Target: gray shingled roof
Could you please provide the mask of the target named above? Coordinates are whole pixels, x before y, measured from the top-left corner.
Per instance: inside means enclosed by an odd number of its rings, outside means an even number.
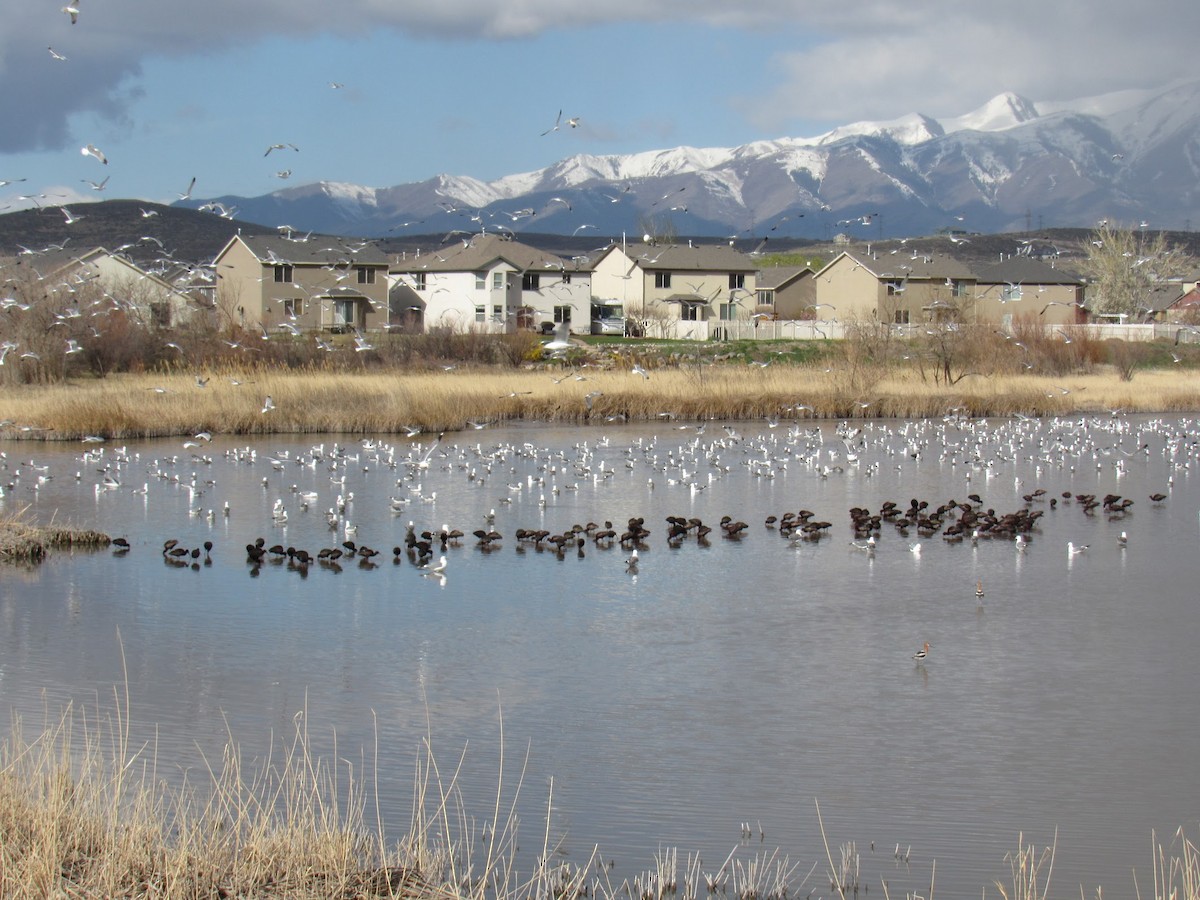
[[[757,271],[758,266],[749,256],[725,244],[711,245],[643,245],[641,252],[626,252],[644,271],[749,272]]]
[[[392,272],[474,272],[488,269],[501,260],[511,265],[518,271],[589,271],[581,260],[568,260],[517,241],[505,239],[495,234],[478,234],[466,240],[459,240],[447,244],[435,251],[406,257],[390,266]]]
[[[243,235],[237,237],[262,261],[267,264],[274,260],[293,265],[324,265],[337,264],[373,266],[388,265],[389,257],[372,242],[349,241],[326,236],[318,237],[313,236],[305,240],[290,240],[284,235]]]
[[[942,254],[928,256],[900,253],[877,256],[851,251],[843,251],[845,255],[879,278],[907,278],[921,280],[941,280],[950,279],[971,281],[976,276],[968,266],[953,257]],[[840,254],[824,268],[831,266],[840,258]]]
[[[790,283],[804,273],[814,271],[808,266],[773,266],[758,270],[755,282],[756,288],[766,290],[776,290]]]
[[[1000,262],[977,269],[976,274],[977,282],[981,284],[1066,285],[1082,285],[1082,281],[1077,275],[1057,268],[1039,260],[1023,256],[1012,256]]]

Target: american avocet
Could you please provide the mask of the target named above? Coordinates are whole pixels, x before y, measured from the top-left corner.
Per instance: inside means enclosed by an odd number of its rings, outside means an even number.
[[[929,642],[924,642],[922,649],[916,652],[912,658],[919,663],[924,661],[928,657],[930,648]]]

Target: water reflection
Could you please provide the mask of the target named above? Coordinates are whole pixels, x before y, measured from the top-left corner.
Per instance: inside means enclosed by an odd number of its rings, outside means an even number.
[[[742,822],[761,823],[767,842],[807,865],[824,857],[812,801],[819,798],[831,840],[879,848],[864,855],[864,882],[888,878],[891,894],[926,889],[935,857],[939,892],[968,896],[1002,875],[1019,832],[1046,844],[1060,831],[1054,883],[1128,889],[1151,835],[1195,821],[1194,786],[1176,751],[1200,738],[1192,701],[1200,623],[1188,560],[1197,547],[1194,420],[1082,418],[1053,421],[864,422],[841,428],[706,427],[630,426],[605,432],[519,427],[443,439],[352,441],[271,437],[251,445],[220,437],[198,449],[163,440],[98,451],[22,445],[20,454],[55,476],[29,490],[29,468],[9,462],[7,497],[41,521],[66,521],[129,537],[128,552],[60,552],[38,569],[4,569],[0,590],[0,701],[39,720],[44,705],[92,699],[129,677],[134,726],[182,771],[218,754],[228,733],[253,757],[292,732],[300,712],[319,749],[358,759],[356,748],[380,745],[381,805],[390,828],[407,828],[413,759],[428,739],[450,761],[467,749],[460,786],[475,815],[490,813],[500,772],[514,784],[529,750],[526,787],[517,805],[524,827],[539,834],[554,778],[552,829],[569,857],[582,863],[597,843],[619,874],[648,867],[656,847],[674,844],[720,861],[741,841]],[[983,513],[1041,512],[1025,543],[997,532],[944,537],[964,507],[954,506],[936,531],[883,519],[868,549],[847,512],[924,500],[933,511],[951,499]],[[410,521],[415,533],[460,529],[467,537],[424,554],[404,545]],[[652,533],[634,547],[592,539],[588,524],[623,531],[638,517]],[[784,535],[780,518],[803,509],[830,527]],[[713,531],[668,542],[668,517],[699,521]],[[560,554],[547,541],[517,540],[517,529],[576,535]],[[250,562],[245,547],[258,539],[281,550]],[[1136,501],[1123,513],[1101,503],[1115,492]],[[502,534],[486,551],[471,534],[478,527]],[[346,540],[380,550],[380,557],[350,556]],[[749,524],[734,538],[719,526],[723,516]],[[910,657],[927,640],[932,650],[920,665]],[[185,554],[163,554],[168,539]]]

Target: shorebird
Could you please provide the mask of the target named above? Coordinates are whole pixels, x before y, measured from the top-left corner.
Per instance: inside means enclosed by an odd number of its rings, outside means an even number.
[[[81,182],[89,184],[94,191],[104,191],[110,176],[106,176],[103,180],[96,182],[86,179],[81,179]]]
[[[929,642],[924,642],[922,649],[918,651],[911,657],[919,663],[921,663],[928,657],[930,648]]]
[[[186,190],[178,195],[180,200],[183,201],[189,200],[196,182],[196,177],[193,176]]]
[[[67,224],[69,225],[81,220],[84,216],[73,214],[65,205],[59,208],[63,214]]]
[[[70,16],[71,22],[72,25],[77,24],[79,13],[79,8],[75,5],[68,5],[61,8],[61,12],[62,12]]]
[[[1090,545],[1076,545],[1072,542],[1068,542],[1068,557],[1072,557],[1080,554],[1088,550]]]
[[[261,412],[265,414],[266,413],[276,408],[271,396],[267,395],[264,402]]]
[[[277,150],[290,149],[298,152],[300,149],[293,144],[287,143],[277,143],[269,146],[265,152],[264,157],[268,156],[272,151]]]
[[[60,61],[67,61],[67,57],[55,51],[52,46],[48,46],[48,50],[53,59]]]

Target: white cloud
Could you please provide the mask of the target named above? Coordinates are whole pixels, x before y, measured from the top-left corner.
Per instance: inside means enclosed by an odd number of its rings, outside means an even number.
[[[777,74],[777,87],[738,105],[765,130],[783,133],[798,121],[838,124],[862,118],[893,118],[916,110],[940,117],[962,113],[1010,89],[1034,99],[1069,99],[1126,87],[1161,84],[1187,72],[1200,19],[1200,5],[1159,3],[1153,11],[1115,0],[1015,0],[1001,6],[957,0],[868,0],[852,5],[773,0],[742,4],[719,0],[459,0],[449,3],[408,0],[345,0],[334,7],[325,0],[209,0],[202,4],[139,0],[116,3],[82,0],[77,25],[54,4],[0,0],[0,122],[0,154],[60,148],[70,143],[71,116],[91,112],[108,121],[119,121],[131,100],[122,89],[140,77],[142,61],[153,57],[196,56],[265,40],[328,34],[355,37],[390,29],[411,35],[482,40],[516,40],[554,31],[579,42],[580,53],[610,53],[608,44],[587,43],[587,28],[676,22],[728,30],[730,45],[744,45],[745,64],[757,73],[767,66]],[[661,48],[663,65],[686,79],[688,65],[703,65],[688,56],[687,46]],[[798,49],[770,59],[762,44],[778,47],[780,35],[793,35]],[[52,59],[47,46],[68,57],[66,64]],[[628,60],[615,60],[615,68],[629,70]]]
[[[1127,4],[1075,2],[1056,4],[1019,0],[1001,7],[939,0],[913,0],[907,3],[880,4],[842,20],[817,10],[808,21],[823,37],[804,49],[783,54],[768,63],[778,72],[778,86],[765,97],[747,100],[753,120],[763,129],[781,131],[798,120],[838,124],[865,119],[891,119],[914,111],[942,117],[966,113],[1002,91],[1013,91],[1034,100],[1069,100],[1126,88],[1160,85],[1191,73],[1189,46],[1200,23],[1200,8],[1191,5],[1147,14]]]

